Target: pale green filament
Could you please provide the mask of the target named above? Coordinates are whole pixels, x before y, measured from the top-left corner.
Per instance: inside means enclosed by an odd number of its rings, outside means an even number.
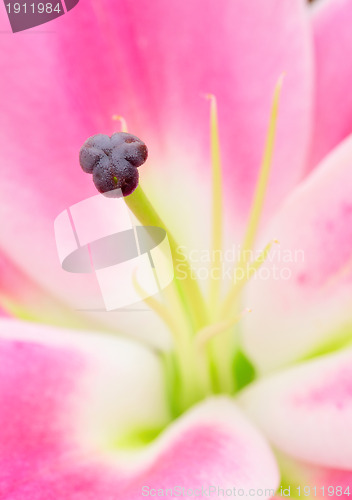
[[[213,204],[212,209],[212,253],[213,257],[211,265],[212,267],[210,275],[214,275],[212,271],[219,269],[221,264],[222,235],[223,227],[222,187],[222,176],[221,159],[218,127],[217,102],[214,95],[209,94],[207,97],[210,101],[210,128],[211,150],[212,178],[212,200]],[[210,295],[209,300],[211,309],[217,312],[221,284],[220,280],[214,279],[210,281]]]
[[[235,307],[235,301],[244,285],[255,273],[247,273],[247,264],[253,248],[253,246],[257,233],[266,193],[269,179],[272,162],[277,121],[280,97],[284,74],[282,74],[277,83],[274,92],[270,117],[267,135],[262,162],[250,212],[249,219],[242,247],[240,261],[238,264],[239,271],[243,271],[244,278],[243,283],[235,283],[226,298],[222,310],[222,315],[225,316],[231,314],[231,310]],[[258,269],[264,260],[265,260],[273,242],[270,242],[255,263]]]
[[[275,87],[269,124],[264,152],[259,174],[252,205],[250,213],[249,220],[242,249],[245,262],[249,252],[247,251],[252,249],[257,232],[267,189],[272,162],[277,121],[280,95],[283,82],[284,74],[282,74],[279,79]]]
[[[238,311],[239,305],[239,296],[244,286],[262,264],[266,258],[271,248],[273,242],[269,243],[258,258],[252,265],[252,269],[247,269],[248,257],[251,253],[257,232],[267,189],[272,161],[277,119],[280,94],[284,75],[281,75],[275,87],[269,124],[263,157],[249,218],[248,224],[241,252],[240,262],[238,264],[239,269],[244,271],[242,280],[234,284],[224,302],[220,316],[226,320]],[[212,347],[212,360],[217,369],[216,373],[218,386],[227,392],[233,392],[235,385],[232,376],[232,370],[231,363],[234,353],[234,333],[231,327],[227,330],[220,330],[221,338],[215,338]]]
[[[233,393],[236,387],[232,367],[235,343],[234,344],[235,336],[234,327],[240,322],[243,317],[252,310],[248,308],[239,314],[235,314],[228,319],[206,327],[199,332],[196,338],[196,343],[200,352],[206,351],[208,353],[209,361],[214,367],[212,387],[215,392],[220,392]]]
[[[176,363],[176,370],[181,382],[180,386],[180,397],[186,407],[192,405],[197,399],[197,395],[201,389],[202,381],[195,374],[193,361],[190,356],[192,352],[192,342],[188,330],[188,325],[184,323],[183,318],[182,310],[177,311],[177,302],[171,297],[172,291],[169,287],[161,292],[166,295],[169,300],[166,303],[173,304],[172,308],[167,306],[156,299],[147,295],[144,290],[138,282],[136,272],[133,275],[133,284],[137,292],[146,304],[162,319],[169,329],[173,337],[175,353],[175,360],[168,354],[165,355],[166,363],[171,364]],[[174,374],[168,367],[170,373],[173,378]],[[201,360],[201,355],[197,357]]]
[[[250,308],[246,308],[243,312],[228,319],[218,323],[205,327],[197,333],[195,341],[197,345],[200,349],[204,349],[206,343],[213,338],[225,332],[237,324],[244,316],[252,311]]]
[[[179,330],[179,326],[174,317],[170,309],[156,299],[148,295],[138,282],[136,272],[134,272],[132,277],[133,285],[135,289],[140,297],[165,323],[174,337],[175,341],[177,341],[181,332]]]
[[[222,308],[221,317],[227,317],[233,310],[234,305],[242,290],[248,281],[255,275],[258,270],[266,260],[269,253],[273,245],[279,243],[278,240],[271,240],[265,247],[256,259],[251,263],[246,263],[244,262],[240,263],[239,269],[244,277],[234,284],[224,301]]]

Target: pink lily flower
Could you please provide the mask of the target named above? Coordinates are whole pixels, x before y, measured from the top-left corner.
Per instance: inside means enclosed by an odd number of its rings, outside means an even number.
[[[1,316],[11,315],[0,320],[0,498],[15,500],[57,499],[82,500],[133,499],[179,493],[189,497],[234,495],[273,498],[284,470],[284,456],[293,461],[285,472],[296,488],[304,481],[346,490],[352,471],[351,445],[352,377],[351,323],[352,157],[350,79],[351,68],[346,62],[352,50],[350,30],[351,0],[327,0],[310,7],[301,0],[230,1],[116,1],[104,0],[98,4],[80,2],[75,9],[50,24],[54,32],[35,31],[0,38],[2,112],[0,118],[2,170],[0,216]],[[77,165],[78,150],[86,138],[97,133],[113,134],[117,124],[110,118],[117,113],[128,119],[129,130],[144,140],[150,149],[148,162],[141,170],[141,183],[157,212],[188,255],[208,248],[224,251],[245,236],[246,250],[265,249],[254,262],[256,272],[263,260],[270,279],[243,280],[224,294],[218,279],[192,285],[185,305],[176,294],[165,306],[153,300],[146,301],[151,310],[141,313],[77,311],[77,300],[90,301],[95,294],[89,276],[64,273],[58,260],[53,230],[55,216],[73,204],[97,193],[90,178]],[[276,118],[280,87],[276,87],[272,113],[269,100],[280,74],[287,73]],[[269,241],[277,237],[286,256],[301,251],[304,258],[284,259]],[[204,93],[211,96],[211,163],[209,153],[208,108]],[[248,263],[241,253],[238,268],[247,270]],[[2,13],[1,30],[8,30],[8,21]],[[253,307],[253,314],[240,315],[245,306]],[[270,147],[278,120],[274,152]],[[135,210],[133,195],[125,200]],[[263,144],[268,144],[260,169]],[[218,131],[221,142],[221,163],[218,148]],[[225,234],[216,232],[222,221]],[[266,143],[268,117],[272,118]]]

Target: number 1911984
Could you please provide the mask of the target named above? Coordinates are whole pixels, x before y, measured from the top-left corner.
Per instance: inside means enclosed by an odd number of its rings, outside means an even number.
[[[296,488],[297,492],[297,496],[301,497],[302,496],[310,496],[319,497],[330,496],[328,497],[335,496],[333,497],[340,496],[345,496],[349,497],[352,493],[350,491],[350,486],[322,486],[318,487],[316,486],[312,487],[308,486],[301,487],[299,486]]]
[[[49,14],[55,12],[59,14],[62,12],[60,3],[55,4],[49,3],[39,3],[37,4],[33,3],[29,4],[25,3],[19,4],[21,3],[15,3],[13,4],[9,3],[5,5],[9,14],[13,13],[16,14],[23,13],[25,14],[30,13],[34,14],[37,13],[41,14],[45,13]]]

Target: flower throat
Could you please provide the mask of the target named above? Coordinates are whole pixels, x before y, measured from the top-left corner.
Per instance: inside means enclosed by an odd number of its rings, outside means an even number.
[[[169,352],[162,353],[166,377],[166,386],[171,416],[176,417],[198,401],[210,395],[219,393],[234,394],[254,379],[255,373],[253,366],[241,348],[239,336],[239,323],[243,316],[251,312],[250,308],[241,309],[240,301],[242,289],[265,261],[275,240],[270,241],[256,258],[251,257],[260,221],[269,179],[273,154],[280,94],[284,75],[281,75],[275,87],[263,156],[249,214],[248,221],[238,258],[234,265],[236,276],[240,275],[223,296],[220,279],[209,279],[207,292],[203,293],[197,280],[191,277],[191,265],[186,255],[182,255],[183,271],[180,279],[178,266],[174,266],[175,272],[174,280],[162,293],[160,298],[150,297],[143,300],[165,323],[172,335],[174,348]],[[123,186],[122,191],[126,204],[142,225],[162,227],[167,233],[174,264],[181,248],[170,230],[156,211],[140,185],[137,168],[145,162],[148,153],[145,144],[138,138],[128,133],[126,121],[120,115],[112,118],[120,121],[122,130],[109,138],[100,134],[88,139],[82,148],[80,156],[82,168],[88,173],[92,173],[97,187],[104,195],[105,183],[109,189]],[[218,121],[217,102],[214,95],[207,94],[210,105],[210,146],[212,191],[211,260],[209,276],[214,276],[221,265],[221,253],[223,245],[223,200],[222,169]],[[141,296],[145,296],[135,277],[134,286]],[[102,147],[109,140],[108,151]],[[104,168],[100,166],[103,158]]]

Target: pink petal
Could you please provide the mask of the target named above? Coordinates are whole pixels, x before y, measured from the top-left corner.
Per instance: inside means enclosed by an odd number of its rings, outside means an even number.
[[[1,308],[0,309],[0,316],[1,318],[10,317],[10,315],[5,309]]]
[[[350,0],[326,0],[315,3],[312,12],[312,22],[314,37],[316,68],[316,104],[313,141],[310,166],[313,167],[328,153],[346,137],[352,132],[352,96],[350,90],[350,83],[352,76],[352,67],[349,63],[352,56],[352,35],[350,27],[350,23],[352,12],[352,4]]]
[[[11,259],[0,253],[0,315],[7,316],[13,316],[17,318],[69,328],[99,329],[127,334],[144,342],[162,349],[169,349],[171,344],[170,334],[166,329],[165,324],[145,306],[137,306],[107,313],[102,304],[98,311],[89,301],[89,290],[80,290],[81,295],[73,298],[76,303],[81,299],[85,307],[69,308],[65,300],[61,301],[31,278],[17,266]],[[65,273],[74,281],[77,275]],[[96,279],[93,273],[90,277],[90,284]],[[98,288],[97,284],[93,290],[95,294]],[[84,279],[82,285],[86,283]]]
[[[0,496],[4,498],[33,500],[50,498],[70,500],[101,500],[126,498],[130,500],[141,498],[143,486],[151,488],[171,488],[179,485],[187,489],[216,485],[225,488],[260,488],[275,491],[278,484],[278,472],[274,457],[264,439],[242,415],[233,402],[226,398],[214,398],[195,407],[164,431],[156,441],[142,451],[126,456],[118,447],[119,439],[134,429],[157,428],[167,422],[160,367],[154,355],[143,348],[130,342],[86,333],[79,334],[7,321],[1,321],[1,330],[4,337],[0,343],[0,424]],[[263,495],[253,496],[268,498],[270,493],[263,491]]]
[[[275,446],[287,454],[308,462],[329,467],[348,469],[352,469],[352,451],[348,437],[352,433],[352,350],[349,349],[338,354],[327,356],[291,369],[263,380],[247,390],[242,396],[242,402],[248,413]]]
[[[246,0],[236,1],[225,0],[220,7],[216,1],[195,1],[190,4],[174,0],[166,2],[139,0],[134,2],[108,1],[98,4],[79,5],[68,14],[52,22],[53,33],[37,33],[33,36],[17,35],[9,43],[2,36],[1,64],[4,77],[1,82],[1,93],[6,97],[0,118],[1,160],[5,167],[0,188],[2,231],[0,246],[30,277],[71,304],[75,297],[92,295],[93,289],[86,275],[75,278],[63,272],[58,262],[52,228],[54,219],[62,210],[95,192],[90,177],[79,170],[77,158],[78,150],[86,137],[98,132],[111,133],[116,126],[110,119],[114,113],[127,117],[131,131],[146,141],[150,150],[150,160],[141,170],[142,181],[152,195],[166,220],[173,219],[182,238],[186,231],[197,236],[194,227],[207,227],[201,222],[209,209],[208,103],[199,95],[205,92],[215,92],[219,101],[226,186],[242,224],[248,208],[262,152],[274,84],[281,72],[288,71],[283,95],[274,170],[268,199],[272,209],[296,182],[302,170],[310,132],[312,77],[309,32],[303,2],[298,0],[266,0],[253,8]],[[3,16],[1,28],[8,29],[7,19]],[[193,200],[197,186],[197,203]]]
[[[62,303],[31,279],[15,265],[11,259],[7,258],[4,254],[0,254],[0,273],[1,277],[0,292],[0,315],[7,316],[14,316],[18,318],[22,318],[64,326],[77,327],[88,327],[88,319],[78,312],[73,312],[63,303]],[[90,329],[94,326],[90,321]]]
[[[327,492],[330,497],[336,500],[342,496],[346,498],[351,495],[352,483],[352,470],[331,469],[325,468],[318,468],[314,470],[311,476],[314,481],[314,484],[318,484],[321,496]]]
[[[268,370],[295,360],[327,345],[347,340],[352,318],[351,300],[352,282],[351,250],[352,246],[352,136],[337,149],[292,193],[266,232],[267,241],[274,237],[278,238],[280,244],[247,289],[246,304],[254,309],[245,322],[244,342],[248,352],[262,370]]]
[[[312,497],[320,499],[326,497],[335,499],[351,496],[351,490],[352,470],[347,470],[324,467],[305,462],[289,457],[285,454],[280,454],[279,458],[285,479],[285,484],[280,487],[276,499],[286,496],[292,497],[296,496]]]
[[[153,429],[162,426],[168,421],[161,367],[155,355],[141,346],[122,339],[68,331],[4,320],[0,324],[1,335],[0,350],[0,423],[0,498],[7,498],[25,498],[29,500],[51,498],[104,498],[110,484],[110,495],[120,484],[124,477],[121,473],[113,474],[113,465],[109,464],[109,455],[118,441],[133,429]]]

